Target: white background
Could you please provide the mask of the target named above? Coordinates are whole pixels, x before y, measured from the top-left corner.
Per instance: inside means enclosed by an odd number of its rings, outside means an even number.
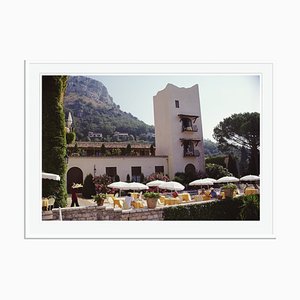
[[[299,298],[299,200],[297,195],[298,173],[299,168],[297,143],[298,113],[296,106],[299,96],[299,50],[298,35],[299,22],[297,1],[285,1],[281,4],[264,1],[200,1],[111,1],[87,1],[77,3],[73,1],[17,1],[3,2],[0,7],[1,43],[1,165],[1,245],[0,250],[1,282],[0,299],[28,298],[33,299],[90,299],[94,297],[145,299],[178,299],[185,298],[228,299]],[[275,224],[276,240],[31,240],[24,240],[24,74],[23,59],[34,60],[57,60],[162,61],[255,62],[274,62],[274,180]]]

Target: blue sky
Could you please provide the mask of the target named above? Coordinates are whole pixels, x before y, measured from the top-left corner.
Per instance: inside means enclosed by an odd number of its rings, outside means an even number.
[[[113,97],[113,101],[124,111],[129,112],[141,120],[150,125],[154,125],[153,104],[153,97],[159,91],[165,88],[169,82],[179,87],[190,87],[198,83],[199,88],[201,111],[204,138],[214,140],[212,136],[214,127],[221,121],[234,113],[255,112],[260,112],[260,77],[257,75],[121,75],[114,75],[106,76],[88,76],[101,82],[107,87],[109,94]]]

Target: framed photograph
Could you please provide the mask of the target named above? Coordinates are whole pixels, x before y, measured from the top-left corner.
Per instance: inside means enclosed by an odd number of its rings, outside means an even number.
[[[102,239],[146,238],[151,239],[247,238],[275,238],[273,219],[272,152],[272,63],[146,62],[53,62],[25,61],[25,239],[53,238]]]

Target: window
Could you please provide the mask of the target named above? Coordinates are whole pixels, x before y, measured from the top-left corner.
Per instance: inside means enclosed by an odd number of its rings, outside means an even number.
[[[115,177],[117,174],[117,168],[115,167],[106,167],[106,174],[111,177],[114,178],[115,178]]]
[[[164,166],[155,166],[155,173],[160,173],[164,174]]]
[[[184,144],[184,156],[194,156],[194,145],[192,141],[186,141]]]
[[[132,170],[132,181],[136,182],[140,182],[141,178],[141,167],[133,167],[131,168]]]
[[[175,100],[175,107],[178,108],[179,108],[179,100]]]

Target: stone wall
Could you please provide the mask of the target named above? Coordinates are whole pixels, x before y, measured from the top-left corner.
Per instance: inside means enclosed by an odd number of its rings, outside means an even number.
[[[164,207],[158,207],[154,209],[146,209],[148,208],[140,209],[122,210],[118,208],[110,208],[94,206],[87,207],[75,207],[61,208],[62,220],[74,220],[78,221],[83,220],[106,220],[123,221],[127,220],[131,221],[148,220],[152,220],[156,221],[159,220],[163,220],[163,213]],[[56,208],[51,211],[42,211],[42,220],[59,220],[59,210],[60,209]]]

